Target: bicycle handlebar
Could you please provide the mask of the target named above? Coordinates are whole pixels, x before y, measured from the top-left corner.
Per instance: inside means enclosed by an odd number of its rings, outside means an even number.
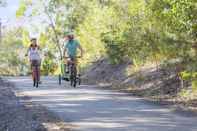
[[[73,57],[76,58],[83,58],[80,56],[75,56],[77,57]],[[66,58],[72,58],[70,57],[63,57]]]

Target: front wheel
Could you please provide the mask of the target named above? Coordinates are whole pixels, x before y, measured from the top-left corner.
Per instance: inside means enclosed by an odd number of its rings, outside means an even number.
[[[78,78],[78,84],[81,85],[81,75],[79,73]]]
[[[39,70],[37,65],[36,68],[35,72],[36,78],[35,76],[36,84],[36,88],[38,88],[39,84],[39,79],[40,75],[39,77]]]
[[[73,86],[74,84],[74,78],[72,74],[70,77],[70,85]]]
[[[79,77],[78,84],[81,85],[81,79]]]
[[[36,83],[36,87],[37,89],[39,85],[39,81],[37,79]]]
[[[39,83],[38,79],[34,78],[33,79],[33,87],[34,87],[38,88],[39,84]]]
[[[76,72],[76,68],[73,66],[71,69],[70,82],[71,86],[76,87],[77,81]]]
[[[34,77],[33,79],[33,87],[37,86],[36,85],[36,81]]]

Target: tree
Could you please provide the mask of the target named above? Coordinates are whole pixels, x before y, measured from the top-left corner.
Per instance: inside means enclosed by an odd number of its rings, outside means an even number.
[[[49,24],[46,28],[45,32],[43,32],[49,41],[54,41],[56,42],[60,51],[64,45],[60,43],[63,32],[73,30],[82,44],[86,52],[85,54],[85,58],[82,62],[83,67],[87,66],[88,61],[96,60],[104,56],[109,58],[112,63],[117,64],[121,62],[126,58],[134,61],[137,66],[149,62],[156,63],[158,67],[161,62],[165,63],[172,60],[178,60],[183,68],[177,72],[179,73],[185,70],[196,72],[196,37],[197,28],[196,21],[197,17],[196,13],[197,11],[196,0],[150,0],[74,0],[70,1],[66,0],[46,0],[43,5],[43,1],[35,2],[31,4],[25,9],[32,8],[32,15],[40,15],[44,13],[48,19],[46,20]],[[22,13],[24,9],[22,5],[22,9]],[[179,64],[175,65],[178,67]]]

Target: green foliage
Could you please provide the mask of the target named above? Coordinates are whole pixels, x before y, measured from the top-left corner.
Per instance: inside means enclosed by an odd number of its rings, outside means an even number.
[[[112,64],[116,64],[120,63],[126,58],[134,61],[136,67],[146,63],[168,63],[171,61],[181,61],[180,64],[173,64],[174,69],[181,64],[182,68],[180,71],[183,79],[190,79],[191,75],[195,73],[197,69],[197,48],[196,50],[197,25],[196,21],[197,17],[197,4],[196,0],[90,0],[74,0],[70,1],[66,0],[52,0],[32,2],[28,0],[22,0],[18,12],[18,16],[24,15],[26,10],[31,7],[32,11],[32,15],[44,14],[50,17],[49,21],[54,24],[55,33],[58,35],[58,39],[61,39],[65,31],[73,30],[81,43],[85,51],[85,55],[80,65],[84,67],[91,61],[96,60],[104,56],[108,56]],[[54,43],[55,36],[51,27],[51,23],[50,25],[45,31],[41,33],[39,41],[43,47],[56,54],[57,48]],[[23,31],[23,41],[25,47],[28,43],[28,33]],[[63,48],[63,43],[59,45]],[[56,55],[53,59],[57,59]]]
[[[26,4],[23,2],[21,2],[20,6],[17,11],[16,14],[17,17],[25,16],[24,15],[27,8]]]
[[[14,30],[10,30],[9,32],[5,33],[3,38],[2,43],[0,43],[1,48],[0,51],[0,56],[1,54],[0,61],[0,74],[3,75],[19,75],[23,73],[24,73],[23,70],[26,65],[23,58],[24,57],[22,53],[20,52],[24,52],[22,42],[20,38],[21,34],[21,29],[16,30],[18,31]],[[18,33],[17,34],[17,35],[14,34]]]
[[[186,80],[197,79],[197,72],[192,72],[184,71],[179,74],[181,74],[181,78],[184,80]]]
[[[29,6],[32,5],[32,0],[20,0],[20,4],[18,10],[16,12],[16,17],[19,18],[25,16],[26,11],[27,11]]]
[[[190,80],[192,78],[192,74],[189,72],[183,71],[185,72],[181,72],[181,78],[184,80]]]
[[[191,72],[186,71],[179,73],[181,74],[181,78],[184,80],[191,81],[192,85],[192,89],[195,93],[197,90],[197,72]]]
[[[193,80],[195,81],[192,81],[192,86],[193,90],[197,90],[197,80]]]
[[[103,37],[103,41],[105,44],[105,46],[106,52],[108,56],[109,57],[112,64],[117,64],[121,63],[124,59],[123,58],[125,52],[124,51],[121,46],[121,42],[123,41],[119,40],[117,39],[119,38],[113,38],[115,37],[108,33],[106,34],[104,34]]]
[[[28,48],[30,44],[30,39],[29,32],[27,30],[23,30],[22,35],[22,42],[24,47]]]
[[[48,40],[47,36],[43,33],[41,33],[39,38],[38,42],[41,48],[43,48],[47,46],[48,45],[46,45]]]

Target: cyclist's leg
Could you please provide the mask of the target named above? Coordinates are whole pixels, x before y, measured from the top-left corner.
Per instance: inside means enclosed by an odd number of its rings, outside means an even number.
[[[74,58],[73,60],[74,64],[73,67],[74,65],[73,69],[74,83],[73,82],[74,85],[72,86],[76,87],[77,81],[77,58]]]
[[[41,83],[40,76],[41,78],[40,74],[41,70],[40,69],[41,64],[41,60],[37,60],[37,69],[38,73],[37,71],[38,75],[38,79],[39,83]]]
[[[79,70],[78,65],[78,59],[76,57],[74,60],[76,72],[77,75]]]
[[[32,78],[34,81],[34,64],[33,60],[30,60],[30,66]]]
[[[70,60],[67,59],[65,63],[66,63],[65,67],[65,71],[66,73],[70,73]]]
[[[36,71],[35,73],[36,67],[35,68],[36,64],[36,61],[35,60],[31,60],[31,65],[32,71],[32,75],[33,81],[36,77]]]
[[[33,61],[29,60],[30,71],[33,79],[32,70],[33,72],[32,66],[32,62]]]
[[[32,77],[33,81],[35,78],[35,74],[34,70],[36,70],[34,68],[36,67],[32,66]]]
[[[33,79],[37,79],[39,82],[40,78],[40,61],[38,60],[32,60],[32,73]]]
[[[66,69],[66,73],[69,73],[70,68],[69,70],[70,64],[69,60],[68,62],[67,60]]]
[[[74,71],[73,69],[75,78],[77,77],[77,58],[73,58],[72,60],[74,63]]]
[[[71,73],[70,70],[70,68],[73,63],[71,62],[73,62],[75,58],[73,56],[69,56],[69,61],[67,58],[67,67],[66,71],[67,69],[66,73]]]
[[[76,71],[77,69],[77,58],[75,57],[70,57],[70,58],[72,62],[73,65],[74,63],[74,67]]]

